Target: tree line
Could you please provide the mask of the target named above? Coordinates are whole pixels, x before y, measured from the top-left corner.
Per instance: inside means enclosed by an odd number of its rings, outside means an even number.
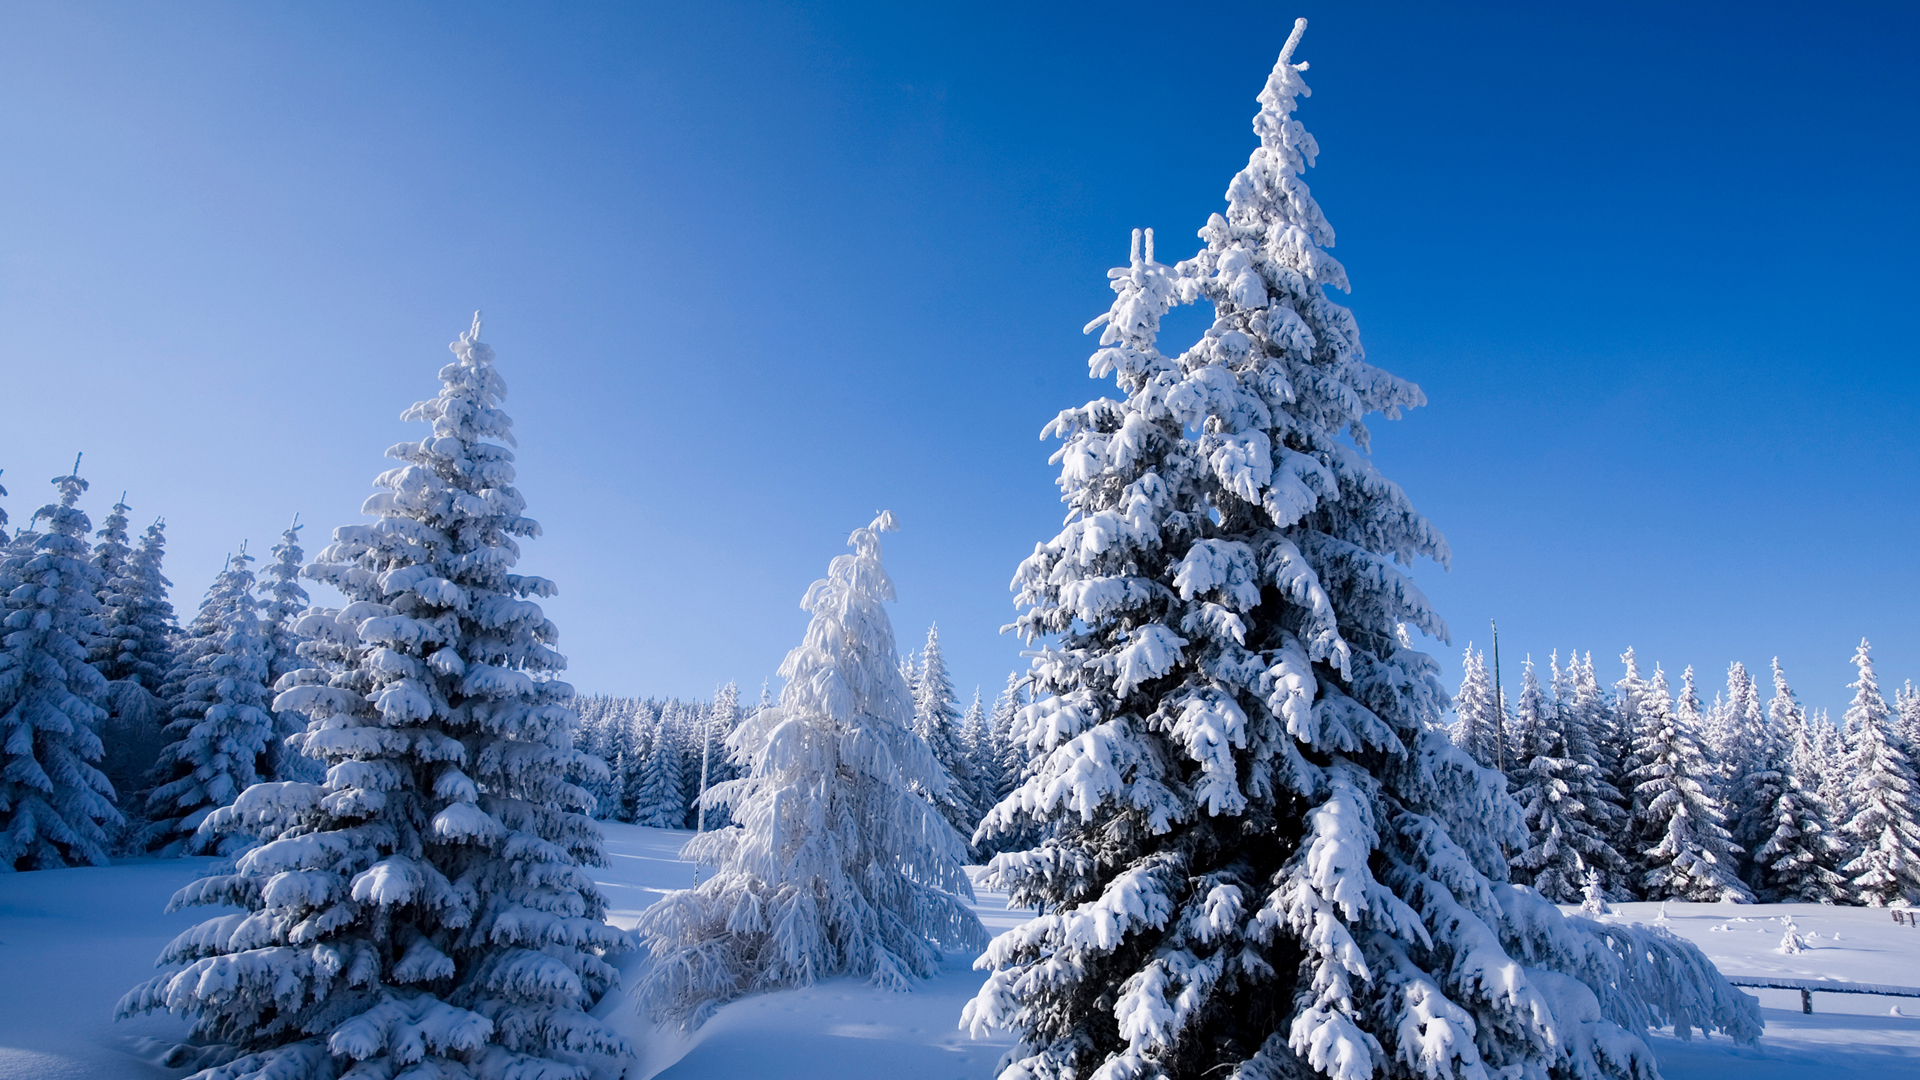
[[[1920,692],[1909,681],[1889,704],[1880,689],[1869,643],[1863,639],[1854,655],[1854,697],[1839,723],[1802,707],[1776,657],[1767,696],[1742,663],[1733,662],[1712,704],[1704,704],[1691,665],[1675,689],[1661,668],[1645,678],[1632,648],[1621,656],[1625,673],[1609,687],[1602,686],[1591,655],[1549,656],[1550,682],[1543,688],[1530,658],[1524,664],[1520,695],[1508,701],[1489,680],[1483,654],[1468,646],[1451,729],[1454,741],[1485,767],[1501,770],[1524,815],[1526,839],[1510,851],[1513,876],[1560,903],[1580,900],[1590,874],[1610,899],[1843,903],[1877,906],[1920,900],[1920,820],[1913,755],[1920,742]]]

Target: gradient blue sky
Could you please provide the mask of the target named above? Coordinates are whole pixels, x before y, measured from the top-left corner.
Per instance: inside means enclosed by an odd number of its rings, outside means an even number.
[[[729,678],[753,694],[805,628],[797,600],[854,528],[885,506],[904,523],[886,545],[903,647],[938,619],[956,683],[992,694],[1019,660],[1006,582],[1061,515],[1039,428],[1059,410],[1112,390],[1087,379],[1081,326],[1109,303],[1104,270],[1124,260],[1131,227],[1156,227],[1163,257],[1183,257],[1253,144],[1254,99],[1295,15],[1308,16],[1305,122],[1324,150],[1308,180],[1335,227],[1370,359],[1424,385],[1431,406],[1375,430],[1375,457],[1450,537],[1454,567],[1417,571],[1455,632],[1438,654],[1453,679],[1462,647],[1498,617],[1509,688],[1526,653],[1591,648],[1608,683],[1624,647],[1719,686],[1727,662],[1782,660],[1808,704],[1844,708],[1854,642],[1871,637],[1887,688],[1920,673],[1915,306],[1916,6],[1326,4],[906,4],[348,5],[10,3],[0,10],[0,460],[16,524],[52,493],[46,483],[84,449],[96,522],[123,487],[139,519],[168,517],[176,606],[190,615],[226,552],[245,538],[260,552],[296,510],[319,536],[356,515],[387,444],[419,436],[397,414],[434,390],[446,343],[484,308],[521,436],[520,485],[547,531],[522,562],[563,588],[549,607],[582,690],[701,697]]]

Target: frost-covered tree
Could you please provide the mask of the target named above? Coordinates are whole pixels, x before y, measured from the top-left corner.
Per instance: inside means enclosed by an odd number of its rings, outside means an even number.
[[[813,614],[803,643],[789,653],[778,672],[786,681],[777,707],[759,710],[732,734],[728,751],[748,775],[709,790],[707,799],[730,808],[735,825],[700,835],[686,845],[682,857],[719,869],[698,888],[671,893],[643,915],[638,927],[654,953],[640,990],[654,1012],[699,1019],[720,1002],[758,990],[805,985],[835,975],[866,976],[880,986],[908,990],[911,976],[932,976],[945,948],[979,948],[986,935],[963,899],[973,895],[962,865],[966,844],[921,793],[944,796],[949,776],[913,728],[913,696],[901,672],[883,602],[896,597],[882,564],[878,533],[896,528],[891,514],[884,513],[848,539],[855,552],[832,559],[828,577],[812,584],[801,604]]]
[[[1521,693],[1514,703],[1512,725],[1508,730],[1509,742],[1506,754],[1510,771],[1517,773],[1524,770],[1528,759],[1540,743],[1542,731],[1549,722],[1552,706],[1539,682],[1533,661],[1529,655],[1523,662],[1523,680]]]
[[[196,830],[214,810],[231,804],[245,789],[267,777],[275,733],[270,705],[268,645],[260,622],[251,561],[243,546],[216,577],[194,623],[207,628],[181,660],[185,669],[172,677],[181,688],[165,732],[168,741],[153,767],[158,782],[146,800],[149,823],[141,840],[147,849],[167,856],[208,853],[232,854],[251,844],[245,834],[202,835]]]
[[[158,520],[148,527],[136,548],[127,544],[125,495],[100,532],[93,559],[96,568],[111,574],[100,593],[102,632],[90,651],[90,660],[108,682],[108,715],[100,729],[104,750],[100,766],[119,795],[122,813],[137,819],[127,833],[136,834],[145,825],[139,809],[144,805],[148,776],[165,745],[164,729],[171,705],[160,693],[175,661],[174,647],[177,630],[168,594],[171,584],[161,572],[164,549],[164,524]]]
[[[669,703],[661,712],[647,740],[647,752],[639,772],[639,784],[631,799],[633,823],[649,827],[673,829],[683,828],[689,807],[685,794],[686,784],[682,748],[679,742],[680,710],[677,703]]]
[[[113,786],[96,766],[104,751],[96,728],[107,716],[108,683],[88,661],[88,645],[104,631],[99,618],[101,575],[91,562],[85,538],[92,523],[76,504],[88,484],[78,476],[78,458],[73,473],[53,480],[60,499],[36,511],[26,531],[6,548],[0,575],[7,588],[0,652],[0,808],[0,870],[30,870],[107,862],[108,827],[121,825]]]
[[[306,557],[300,542],[301,526],[296,515],[270,552],[271,559],[263,566],[260,576],[261,602],[259,612],[268,665],[268,687],[276,686],[280,679],[307,666],[308,661],[299,654],[299,645],[306,639],[295,629],[311,600],[298,578]],[[315,759],[288,751],[283,741],[304,726],[305,717],[295,711],[275,713],[275,732],[270,747],[267,777],[278,780],[320,781],[322,776]]]
[[[959,730],[960,750],[966,761],[965,783],[969,801],[981,814],[997,802],[1003,785],[1000,775],[1000,757],[980,692],[976,686],[970,705],[962,717]]]
[[[1779,777],[1772,801],[1762,809],[1760,823],[1767,828],[1752,848],[1750,883],[1757,897],[1764,902],[1831,902],[1845,898],[1845,878],[1834,871],[1846,849],[1835,834],[1828,809],[1817,793],[1818,772],[1805,718],[1777,657],[1772,662],[1774,693],[1768,709],[1775,769]]]
[[[1699,902],[1751,903],[1754,897],[1737,875],[1740,852],[1725,827],[1725,813],[1702,778],[1712,772],[1698,743],[1699,735],[1679,722],[1663,672],[1656,668],[1654,679],[1639,692],[1636,713],[1639,732],[1633,746],[1635,767],[1632,773],[1635,820],[1642,842],[1641,859],[1645,867],[1644,888],[1647,899],[1676,899]]]
[[[1496,750],[1498,728],[1495,722],[1495,694],[1485,666],[1483,653],[1477,653],[1469,644],[1463,658],[1463,681],[1453,703],[1456,719],[1450,730],[1454,742],[1484,767],[1493,768],[1498,757]]]
[[[954,780],[947,787],[948,794],[937,801],[941,811],[961,836],[970,835],[985,809],[976,803],[977,785],[959,735],[961,714],[939,641],[937,625],[929,627],[925,645],[914,667],[918,679],[914,684],[914,729]]]
[[[1021,733],[1037,753],[1021,787],[989,813],[981,834],[1035,820],[1047,830],[1036,848],[996,855],[984,880],[1044,914],[998,937],[980,962],[991,974],[962,1019],[973,1030],[1010,1026],[1021,1036],[1002,1077],[1300,1077],[1316,1071],[1345,1080],[1381,1075],[1647,1075],[1656,1063],[1635,1030],[1656,1013],[1754,1035],[1755,1013],[1693,948],[1656,935],[1568,919],[1536,893],[1509,885],[1502,844],[1520,841],[1520,815],[1499,774],[1479,767],[1437,724],[1449,699],[1434,661],[1409,647],[1414,628],[1445,640],[1448,630],[1396,562],[1448,558],[1444,540],[1369,460],[1366,417],[1422,404],[1419,388],[1364,362],[1352,316],[1324,293],[1347,279],[1328,251],[1333,235],[1300,178],[1317,148],[1291,113],[1305,87],[1293,58],[1300,22],[1260,96],[1259,147],[1229,186],[1227,212],[1207,222],[1196,258],[1166,267],[1137,239],[1130,263],[1109,273],[1116,294],[1091,373],[1116,376],[1121,396],[1065,411],[1053,423],[1067,524],[1018,568],[1019,629],[1037,648]],[[1158,349],[1160,318],[1177,300],[1211,302],[1215,318],[1199,342],[1176,359]],[[1649,1006],[1647,948],[1687,974]]]
[[[1626,797],[1633,787],[1628,775],[1633,767],[1633,744],[1640,730],[1640,704],[1649,688],[1648,682],[1640,675],[1634,648],[1629,647],[1620,659],[1625,669],[1623,677],[1614,684],[1610,713],[1594,718],[1591,730],[1609,781]],[[1590,668],[1592,661],[1590,653],[1586,662]]]
[[[1848,816],[1841,830],[1852,858],[1838,869],[1848,878],[1848,891],[1856,901],[1877,907],[1900,901],[1920,901],[1920,829],[1915,774],[1907,755],[1896,745],[1888,707],[1879,690],[1868,641],[1863,639],[1853,658],[1859,677],[1850,685],[1857,693],[1845,714],[1847,754],[1842,771],[1847,779]]]
[[[1624,859],[1627,870],[1596,867],[1606,881],[1611,895],[1622,900],[1638,898],[1641,878],[1634,864],[1638,855],[1628,794],[1617,785],[1625,782],[1626,761],[1608,756],[1611,751],[1602,745],[1600,733],[1611,731],[1612,706],[1600,684],[1591,651],[1582,658],[1577,651],[1570,658],[1567,679],[1571,693],[1562,700],[1563,722],[1571,757],[1594,767],[1576,796],[1589,812],[1589,817],[1607,844]]]
[[[995,804],[1015,789],[1023,777],[1028,760],[1028,752],[1023,740],[1015,737],[1015,723],[1019,710],[1026,704],[1022,696],[1022,678],[1018,672],[1010,672],[1006,685],[994,705],[990,720],[994,741],[999,750],[999,787],[995,794]]]
[[[1909,679],[1900,690],[1896,691],[1896,704],[1897,726],[1902,750],[1912,759],[1920,750],[1920,690]]]
[[[299,626],[314,666],[294,673],[274,705],[308,714],[311,722],[292,744],[329,765],[324,784],[262,783],[207,819],[206,831],[252,833],[262,841],[231,868],[183,888],[173,903],[238,906],[177,938],[162,955],[163,973],[122,999],[121,1014],[163,1008],[192,1014],[201,1037],[235,1045],[245,1056],[202,1074],[207,1079],[432,1076],[440,1080],[587,1077],[590,1055],[628,1052],[624,1040],[586,1012],[618,976],[602,954],[625,946],[626,935],[603,923],[604,903],[585,867],[602,861],[600,831],[582,812],[590,796],[569,778],[597,764],[573,748],[572,688],[553,677],[565,664],[554,648],[557,631],[530,597],[552,595],[551,581],[515,573],[519,539],[539,534],[513,482],[511,419],[498,407],[507,390],[474,326],[455,342],[439,396],[411,407],[402,418],[430,423],[432,435],[388,450],[403,464],[382,474],[365,510],[376,522],[339,528],[306,573],[346,594],[346,608],[312,610]]]
[[[1522,807],[1526,841],[1510,859],[1516,878],[1556,903],[1575,903],[1584,895],[1588,877],[1604,867],[1617,878],[1628,873],[1628,866],[1596,827],[1589,802],[1598,785],[1597,769],[1581,757],[1568,738],[1566,713],[1547,707],[1531,662],[1527,661],[1517,712],[1516,734],[1528,740],[1516,748],[1515,797]]]

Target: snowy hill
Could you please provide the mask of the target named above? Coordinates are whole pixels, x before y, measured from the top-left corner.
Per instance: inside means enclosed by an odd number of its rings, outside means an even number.
[[[188,1070],[160,1066],[161,1056],[187,1031],[184,1021],[164,1016],[113,1022],[113,1002],[151,971],[151,961],[170,937],[209,914],[201,909],[162,914],[170,893],[212,864],[210,859],[136,861],[110,866],[0,876],[0,1080],[172,1080]],[[630,1080],[658,1076],[665,1080],[895,1076],[926,1080],[987,1080],[1007,1041],[974,1041],[956,1027],[961,1007],[983,981],[968,957],[951,956],[939,975],[908,994],[890,994],[855,980],[829,980],[810,989],[749,997],[727,1005],[692,1034],[654,1030],[618,990],[595,1010],[641,1040],[645,1055]],[[1757,1048],[1737,1048],[1726,1040],[1655,1039],[1667,1080],[1705,1080],[1738,1071],[1743,1080],[1824,1080],[1835,1077],[1920,1076],[1920,999],[1816,994],[1814,1016],[1803,1016],[1794,991],[1759,990],[1768,1030]],[[1887,910],[1796,905],[1671,904],[1667,905],[1667,928],[1701,946],[1727,974],[1920,985],[1920,928],[1894,922]],[[675,857],[688,833],[607,823],[609,866],[597,874],[619,925],[628,926],[663,892],[693,884],[693,868]],[[1006,911],[1002,897],[982,892],[976,906],[990,933],[1011,927],[1025,914]],[[1793,956],[1779,952],[1783,916],[1791,916],[1810,948]],[[1625,904],[1612,919],[1655,923],[1661,904]],[[622,962],[629,976],[643,959],[628,955]]]

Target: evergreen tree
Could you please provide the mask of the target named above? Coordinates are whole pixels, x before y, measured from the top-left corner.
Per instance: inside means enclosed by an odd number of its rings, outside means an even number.
[[[1805,718],[1776,656],[1772,663],[1774,694],[1767,713],[1774,736],[1770,745],[1779,779],[1774,799],[1763,808],[1762,823],[1770,828],[1752,849],[1751,885],[1762,902],[1830,902],[1845,898],[1845,878],[1834,871],[1844,852],[1844,846],[1835,836],[1828,809],[1815,790],[1818,774]]]
[[[1915,775],[1907,755],[1895,744],[1888,707],[1879,690],[1868,642],[1863,639],[1853,659],[1857,669],[1856,694],[1845,715],[1848,751],[1842,773],[1848,778],[1848,816],[1843,831],[1852,857],[1839,869],[1848,879],[1849,893],[1858,901],[1878,908],[1895,902],[1920,900],[1920,823],[1916,823]]]
[[[1005,688],[996,700],[990,722],[995,743],[999,750],[999,772],[1000,786],[996,792],[995,803],[1004,798],[1016,788],[1023,777],[1028,759],[1024,741],[1015,737],[1015,724],[1019,711],[1024,707],[1021,691],[1022,680],[1018,672],[1010,672]]]
[[[918,681],[914,685],[914,729],[954,781],[947,786],[948,795],[936,802],[942,813],[962,836],[970,836],[985,809],[974,801],[978,788],[959,737],[960,713],[951,680],[947,672],[936,626],[929,626],[926,642],[916,667]]]
[[[1593,867],[1606,881],[1610,895],[1624,900],[1638,898],[1641,880],[1628,797],[1612,778],[1625,775],[1624,762],[1608,758],[1595,732],[1610,730],[1612,709],[1600,685],[1590,650],[1582,660],[1576,651],[1570,660],[1567,678],[1572,693],[1561,708],[1570,758],[1592,768],[1576,774],[1582,785],[1574,794],[1607,846],[1620,856],[1622,861]]]
[[[1697,733],[1681,724],[1674,712],[1664,673],[1657,669],[1653,681],[1638,692],[1635,713],[1640,731],[1634,742],[1633,796],[1645,867],[1644,886],[1647,899],[1676,899],[1699,902],[1751,903],[1754,897],[1738,877],[1739,851],[1724,826],[1725,812],[1700,778],[1711,770],[1699,746]]]
[[[111,575],[101,593],[103,631],[90,652],[90,660],[108,682],[108,716],[100,728],[104,751],[99,767],[119,793],[122,814],[134,818],[127,833],[136,835],[145,828],[144,807],[149,774],[166,744],[163,730],[169,714],[169,702],[159,694],[174,663],[174,615],[168,596],[171,584],[160,571],[164,552],[164,525],[159,519],[147,528],[137,548],[127,546],[125,495],[100,533],[93,560],[96,567]]]
[[[216,851],[228,855],[249,846],[252,838],[235,832],[218,838],[196,832],[215,809],[231,804],[245,789],[267,777],[275,726],[269,708],[267,641],[258,618],[251,561],[243,546],[214,580],[194,625],[207,628],[183,658],[184,669],[173,677],[182,689],[164,733],[169,741],[153,767],[159,781],[146,800],[149,823],[142,838],[145,848],[168,856]]]
[[[813,583],[802,603],[813,615],[803,643],[789,653],[779,671],[786,682],[777,707],[758,711],[733,733],[728,750],[747,776],[712,789],[708,798],[731,809],[736,825],[700,835],[688,843],[681,856],[719,870],[698,888],[671,893],[642,916],[639,928],[654,952],[640,991],[657,1013],[700,1017],[719,1002],[756,990],[805,985],[835,975],[865,975],[878,985],[907,990],[909,976],[930,977],[940,966],[940,948],[979,948],[986,935],[962,899],[972,892],[961,866],[966,843],[918,792],[941,797],[950,779],[913,728],[912,692],[901,675],[883,602],[895,596],[881,562],[878,533],[895,527],[890,513],[850,535],[855,553],[832,559],[828,578]]]
[[[104,752],[96,727],[107,717],[108,683],[88,661],[88,645],[103,633],[99,612],[100,572],[91,564],[85,538],[91,523],[76,504],[88,483],[77,476],[78,458],[73,473],[53,479],[60,500],[36,511],[27,530],[6,549],[0,580],[6,585],[4,637],[0,637],[0,802],[0,869],[25,870],[107,863],[108,826],[122,825],[113,787],[96,765]]]
[[[300,542],[301,526],[297,514],[271,551],[271,559],[262,569],[260,618],[268,666],[267,687],[276,687],[280,679],[308,665],[298,648],[305,639],[296,628],[310,601],[309,595],[297,581],[306,557]],[[286,711],[274,713],[274,737],[271,741],[267,775],[273,779],[318,782],[323,778],[314,758],[288,752],[283,741],[300,730],[305,720],[298,712]]]
[[[1521,762],[1514,778],[1516,800],[1521,804],[1527,837],[1523,848],[1510,859],[1519,879],[1555,903],[1575,903],[1584,896],[1588,877],[1604,866],[1618,878],[1628,873],[1628,866],[1595,826],[1588,801],[1598,786],[1597,768],[1579,758],[1564,726],[1571,715],[1547,707],[1530,659],[1525,666],[1515,733],[1528,741],[1517,747],[1515,760]]]
[[[1591,730],[1610,782],[1625,796],[1631,791],[1632,783],[1629,774],[1634,766],[1632,759],[1634,741],[1640,729],[1640,704],[1649,688],[1648,683],[1640,676],[1634,649],[1630,646],[1620,658],[1625,668],[1624,676],[1614,684],[1611,709],[1607,715],[1594,717]],[[1586,663],[1591,669],[1592,661],[1590,652]]]
[[[247,1055],[219,1069],[219,1077],[428,1076],[439,1078],[585,1078],[585,1055],[630,1052],[623,1039],[586,1012],[618,977],[601,955],[624,946],[627,935],[603,923],[604,903],[584,867],[602,862],[600,831],[579,810],[590,797],[568,777],[598,764],[573,749],[572,687],[554,678],[565,662],[553,647],[558,633],[531,597],[553,595],[551,581],[514,573],[518,538],[539,534],[513,484],[511,420],[497,405],[507,391],[475,326],[455,343],[440,395],[402,414],[431,424],[432,435],[388,450],[403,464],[381,475],[366,508],[378,521],[339,528],[306,574],[345,593],[348,606],[302,619],[303,653],[320,664],[293,674],[275,704],[312,720],[292,745],[330,764],[325,784],[259,783],[207,819],[209,833],[250,832],[263,841],[224,872],[186,886],[173,901],[240,907],[180,936],[161,957],[168,969],[121,1000],[122,1014],[163,1008],[193,1014],[201,1037],[237,1044]]]
[[[1456,720],[1451,729],[1453,741],[1484,767],[1492,768],[1497,758],[1496,750],[1495,699],[1492,684],[1484,665],[1484,654],[1475,652],[1470,643],[1463,657],[1463,682],[1454,700]]]
[[[639,785],[632,798],[633,810],[631,820],[636,824],[654,828],[679,829],[684,827],[688,808],[682,749],[679,743],[680,710],[676,701],[663,707],[647,741],[647,754],[639,772]]]
[[[1229,186],[1227,215],[1211,217],[1198,257],[1169,268],[1137,241],[1129,264],[1109,273],[1116,296],[1091,371],[1116,376],[1122,395],[1063,412],[1053,423],[1067,524],[1018,569],[1019,629],[1035,645],[1035,696],[1020,725],[1037,756],[1022,785],[982,822],[983,837],[1027,819],[1045,825],[1037,848],[995,856],[984,880],[1019,906],[1046,905],[1046,913],[996,939],[981,963],[992,972],[962,1019],[973,1030],[1012,1026],[1021,1036],[1002,1077],[1368,1077],[1382,1073],[1627,1075],[1653,1072],[1654,1056],[1630,1030],[1673,1004],[1680,1024],[1720,1023],[1751,1039],[1756,1015],[1692,947],[1643,931],[1566,919],[1542,897],[1509,884],[1502,844],[1520,841],[1520,815],[1498,774],[1481,768],[1436,725],[1449,698],[1433,661],[1409,648],[1413,629],[1446,639],[1447,629],[1397,563],[1448,558],[1444,540],[1370,462],[1365,417],[1422,404],[1419,388],[1364,362],[1352,317],[1323,291],[1347,280],[1327,250],[1333,235],[1300,179],[1316,148],[1291,112],[1305,87],[1292,57],[1300,22],[1260,96],[1259,147]],[[1177,359],[1158,351],[1159,318],[1177,301],[1210,301],[1216,317],[1200,342]],[[1658,1008],[1641,1004],[1649,950],[1687,973]]]
[[[1911,760],[1920,749],[1920,691],[1909,679],[1900,691],[1896,692],[1897,723],[1901,747]]]
[[[996,803],[1002,783],[999,774],[1000,760],[979,688],[975,688],[972,700],[961,721],[959,742],[961,752],[966,761],[970,788],[968,798],[981,815]]]
[[[1545,729],[1551,721],[1552,706],[1539,683],[1530,655],[1523,662],[1523,689],[1514,706],[1513,722],[1509,730],[1509,746],[1506,754],[1510,771],[1517,775],[1524,772],[1530,758],[1540,747]]]

